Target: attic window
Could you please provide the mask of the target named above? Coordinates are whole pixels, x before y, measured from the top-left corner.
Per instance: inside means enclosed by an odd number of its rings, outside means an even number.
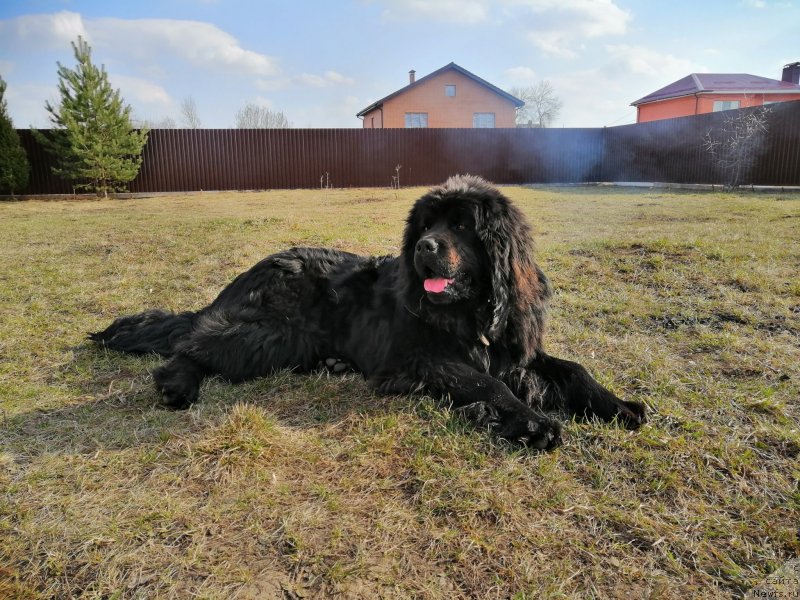
[[[455,97],[456,95],[456,85],[445,85],[445,96],[450,97]]]

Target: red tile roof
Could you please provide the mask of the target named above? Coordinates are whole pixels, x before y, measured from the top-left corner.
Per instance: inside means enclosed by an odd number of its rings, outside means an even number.
[[[748,74],[729,74],[695,73],[674,82],[632,103],[633,106],[655,101],[702,93],[800,93],[800,85],[792,83]]]

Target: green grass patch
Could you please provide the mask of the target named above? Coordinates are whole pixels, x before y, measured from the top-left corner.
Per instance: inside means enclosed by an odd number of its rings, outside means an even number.
[[[201,403],[182,413],[160,410],[149,374],[158,358],[125,356],[89,347],[84,337],[118,315],[156,306],[182,311],[206,305],[231,278],[264,256],[290,245],[328,245],[358,253],[397,254],[405,215],[422,189],[293,191],[175,196],[121,201],[33,201],[0,205],[0,596],[14,598],[284,597],[445,598],[736,597],[799,552],[800,293],[797,231],[800,197],[579,188],[506,188],[534,223],[539,259],[555,287],[547,345],[552,354],[579,360],[616,393],[648,404],[651,421],[637,433],[594,422],[566,422],[564,446],[549,454],[526,453],[489,437],[426,398],[375,397],[359,376],[281,374],[235,386],[213,378],[203,384]]]

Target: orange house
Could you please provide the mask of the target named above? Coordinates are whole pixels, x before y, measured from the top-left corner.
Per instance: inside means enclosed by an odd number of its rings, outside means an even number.
[[[373,103],[358,113],[357,117],[362,119],[364,128],[515,128],[515,114],[518,107],[524,106],[524,102],[500,89],[456,64],[451,63],[416,81],[414,71],[409,71],[409,84],[393,93]]]
[[[800,99],[800,62],[785,65],[781,81],[747,74],[707,74],[703,73],[691,74],[632,103],[637,109],[637,122],[643,122],[761,105]]]

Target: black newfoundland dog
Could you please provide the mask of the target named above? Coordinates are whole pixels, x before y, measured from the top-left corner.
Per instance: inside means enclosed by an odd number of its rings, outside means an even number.
[[[643,404],[621,400],[594,380],[581,365],[545,354],[542,341],[547,302],[551,294],[549,282],[534,260],[530,230],[523,214],[497,189],[479,177],[455,175],[417,200],[407,219],[401,256],[367,257],[329,249],[295,248],[269,256],[233,280],[209,306],[197,312],[171,313],[157,309],[116,319],[106,330],[89,335],[92,340],[114,350],[137,353],[155,352],[170,359],[152,374],[166,406],[184,409],[197,400],[202,378],[216,374],[234,382],[265,376],[278,369],[313,370],[323,363],[340,371],[344,362],[363,374],[373,388],[383,394],[423,393],[447,400],[480,426],[487,426],[506,439],[542,449],[558,445],[561,426],[541,412],[547,410],[618,421],[635,429],[646,419]]]

